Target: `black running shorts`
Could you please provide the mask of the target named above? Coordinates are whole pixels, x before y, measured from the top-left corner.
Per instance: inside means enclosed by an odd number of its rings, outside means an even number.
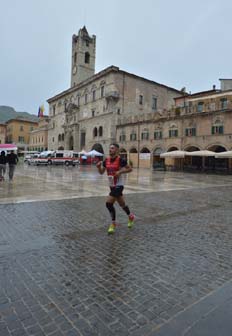
[[[114,187],[110,187],[110,191],[109,195],[113,197],[117,197],[116,198],[121,196],[124,194],[122,194],[124,187],[122,186],[118,186]]]

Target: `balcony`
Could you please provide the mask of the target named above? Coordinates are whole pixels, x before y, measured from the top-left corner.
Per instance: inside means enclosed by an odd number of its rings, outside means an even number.
[[[105,95],[106,100],[116,100],[120,98],[120,95],[118,91],[109,91],[111,92],[107,92]]]

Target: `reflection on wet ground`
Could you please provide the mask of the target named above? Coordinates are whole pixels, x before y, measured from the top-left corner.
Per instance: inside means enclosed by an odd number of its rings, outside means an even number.
[[[54,200],[75,198],[97,196],[105,196],[108,192],[108,184],[106,175],[99,175],[95,167],[84,166],[78,167],[53,167],[18,165],[13,183],[6,180],[0,184],[0,203],[22,202],[46,200]],[[163,191],[174,190],[182,190],[217,186],[232,185],[232,176],[198,174],[194,174],[177,172],[172,172],[152,171],[148,169],[135,170],[131,173],[124,176],[126,185],[125,194]]]
[[[231,279],[232,257],[231,193],[232,176],[199,175],[168,172],[155,172],[148,170],[135,170],[126,177],[127,202],[136,215],[135,226],[130,231],[127,227],[127,215],[116,206],[118,227],[114,236],[106,235],[109,218],[105,205],[105,196],[108,192],[107,177],[98,175],[94,167],[38,167],[18,166],[15,179],[11,184],[6,180],[0,186],[0,282],[0,335],[90,336],[155,336],[160,326],[164,326],[174,318],[200,302],[204,306],[204,298],[208,297]],[[196,323],[196,318],[193,312],[194,321],[187,321],[186,330]],[[207,312],[198,310],[204,317]],[[231,290],[225,293],[229,298]],[[207,307],[213,310],[212,304]],[[175,335],[171,332],[164,335]]]

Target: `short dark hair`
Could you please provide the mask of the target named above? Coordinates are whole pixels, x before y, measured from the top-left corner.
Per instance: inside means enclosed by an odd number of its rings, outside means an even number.
[[[119,144],[115,143],[111,143],[113,144],[110,144],[110,146],[114,146],[119,149]]]

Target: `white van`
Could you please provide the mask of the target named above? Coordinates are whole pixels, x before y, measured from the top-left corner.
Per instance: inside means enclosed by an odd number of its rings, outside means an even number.
[[[54,152],[53,152],[51,156],[49,157],[48,162],[49,165],[64,165],[68,166],[70,165],[74,166],[79,164],[79,156],[78,152],[71,151],[65,150],[58,150]]]

